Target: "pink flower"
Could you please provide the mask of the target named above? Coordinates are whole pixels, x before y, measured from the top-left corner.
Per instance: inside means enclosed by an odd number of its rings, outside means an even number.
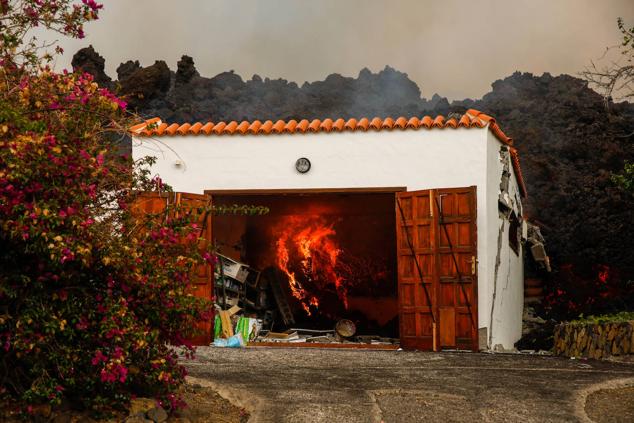
[[[107,361],[107,357],[99,350],[97,350],[94,357],[92,358],[91,363],[91,364],[95,366],[102,362],[106,362]]]

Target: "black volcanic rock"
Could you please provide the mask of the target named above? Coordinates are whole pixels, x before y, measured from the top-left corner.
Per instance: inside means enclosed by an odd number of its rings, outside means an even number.
[[[118,67],[126,77],[119,81],[121,93],[132,108],[141,108],[149,101],[163,95],[169,90],[171,81],[171,72],[164,61],[156,61],[154,64],[145,68],[137,68],[133,72],[132,69],[136,66],[124,64],[124,68]]]
[[[613,106],[610,114],[604,107],[603,97],[587,87],[586,81],[567,75],[554,77],[547,73],[540,76],[517,72],[511,76],[493,83],[493,90],[481,99],[471,106],[495,116],[506,132],[514,138],[521,157],[522,168],[528,184],[529,198],[526,203],[528,213],[543,224],[543,232],[559,263],[569,263],[578,268],[600,263],[614,265],[632,276],[634,271],[634,209],[631,197],[617,189],[610,180],[610,174],[621,171],[625,160],[634,160],[634,144],[631,137],[624,136],[634,131],[634,105],[625,103]]]
[[[133,61],[129,60],[128,62],[122,63],[118,66],[116,70],[119,81],[125,80],[134,74],[137,70],[142,69],[138,60]]]
[[[195,67],[193,59],[189,56],[183,55],[177,63],[177,71],[175,76],[175,80],[176,84],[185,84],[189,82],[192,78],[199,75],[199,74]]]
[[[92,45],[91,46],[78,50],[72,58],[71,64],[75,72],[85,72],[91,74],[93,77],[95,82],[104,87],[110,87],[112,80],[105,72],[105,59],[95,51]]]
[[[631,134],[634,130],[634,104],[612,104],[609,114],[604,107],[603,99],[582,80],[568,75],[554,76],[546,73],[540,76],[518,72],[492,84],[492,90],[481,98],[450,102],[436,93],[429,101],[421,97],[421,90],[407,75],[388,66],[376,74],[364,67],[356,78],[333,74],[320,81],[299,85],[282,79],[261,78],[258,74],[246,81],[232,71],[207,78],[199,76],[190,57],[183,56],[174,75],[163,61],[142,69],[133,61],[120,66],[120,94],[130,99],[130,106],[144,117],[160,116],[166,122],[294,119],[405,116],[463,113],[467,108],[475,108],[496,117],[507,134],[515,139],[529,192],[525,205],[528,216],[541,224],[555,268],[562,264],[574,265],[588,278],[597,277],[592,267],[604,263],[619,272],[624,280],[634,279],[634,204],[632,196],[619,191],[610,180],[610,175],[621,170],[625,160],[634,161],[634,145]],[[93,64],[84,68],[103,80],[103,60],[92,50],[78,52],[78,62]]]

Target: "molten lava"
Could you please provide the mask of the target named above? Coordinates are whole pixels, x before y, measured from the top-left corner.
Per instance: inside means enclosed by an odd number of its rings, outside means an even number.
[[[323,217],[306,215],[295,215],[284,219],[277,229],[279,235],[276,241],[276,259],[278,267],[288,276],[290,288],[293,296],[299,300],[307,314],[311,316],[311,307],[319,308],[319,300],[314,293],[334,288],[344,307],[348,308],[347,290],[344,283],[344,279],[337,271],[338,259],[341,253],[332,223],[328,224]]]

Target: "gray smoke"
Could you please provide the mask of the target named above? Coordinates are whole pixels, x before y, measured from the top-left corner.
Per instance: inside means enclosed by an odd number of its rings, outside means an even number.
[[[156,60],[164,60],[173,69],[183,53],[193,57],[200,75],[211,76],[230,68],[240,75],[256,74],[282,78],[299,83],[318,80],[331,73],[356,77],[359,69],[367,67],[376,73],[387,64],[406,73],[422,86],[424,96],[439,92],[451,99],[482,96],[489,88],[490,82],[518,70],[540,74],[544,72],[576,74],[593,59],[601,56],[605,48],[620,41],[615,19],[620,16],[630,22],[634,21],[633,0],[514,0],[445,1],[397,0],[323,0],[312,2],[292,0],[195,0],[177,2],[149,0],[111,0],[106,2],[101,19],[86,26],[86,40],[59,40],[67,52],[57,63],[58,68],[70,68],[71,53],[91,43],[106,59],[106,72],[114,79],[116,66],[131,59],[140,61],[142,66],[149,66]],[[49,34],[40,34],[40,38],[55,38]]]

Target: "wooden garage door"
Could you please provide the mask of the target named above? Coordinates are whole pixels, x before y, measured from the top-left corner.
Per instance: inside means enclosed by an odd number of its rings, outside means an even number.
[[[186,213],[192,215],[192,221],[196,222],[201,226],[200,239],[198,246],[201,251],[206,249],[212,238],[211,225],[212,214],[205,212],[204,207],[210,205],[210,197],[203,195],[187,193],[175,193],[163,194],[151,193],[142,193],[132,207],[133,214],[140,217],[147,214],[159,214],[164,212],[168,205],[179,206],[176,213]],[[213,270],[211,265],[200,265],[195,269],[191,279],[192,284],[191,291],[194,296],[213,301]],[[196,334],[188,340],[195,345],[208,345],[212,340],[212,330],[213,315],[208,319],[196,324]]]
[[[191,215],[192,220],[198,223],[201,228],[200,239],[198,245],[199,251],[206,251],[212,239],[212,223],[211,225],[212,214],[205,211],[206,206],[211,206],[211,199],[209,196],[189,193],[175,193],[176,198],[175,202],[181,213],[187,213]],[[192,285],[191,290],[194,296],[212,301],[213,299],[213,270],[211,265],[206,264],[197,266],[191,278]],[[198,322],[196,326],[196,334],[189,340],[195,345],[209,345],[213,339],[213,314],[210,314],[209,319]]]
[[[475,187],[432,190],[397,193],[396,198],[399,319],[401,344],[403,348],[427,350],[452,349],[466,349],[477,350],[477,302],[476,229],[476,194]]]

